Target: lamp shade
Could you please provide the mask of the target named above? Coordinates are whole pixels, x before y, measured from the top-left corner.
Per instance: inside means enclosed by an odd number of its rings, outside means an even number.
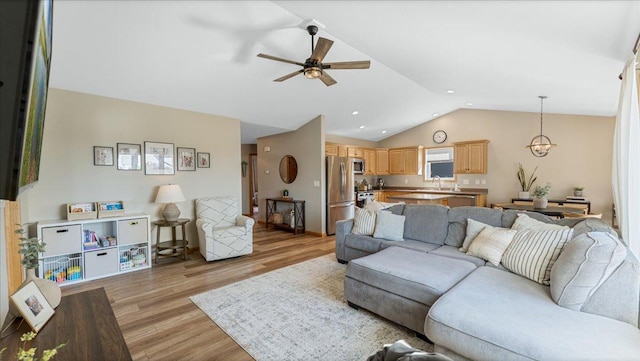
[[[186,200],[182,191],[179,185],[173,185],[162,185],[159,189],[154,203],[169,203],[182,202]]]

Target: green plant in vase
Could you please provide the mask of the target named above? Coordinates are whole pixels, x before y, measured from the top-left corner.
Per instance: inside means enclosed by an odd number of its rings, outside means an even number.
[[[521,163],[519,163],[519,167],[517,175],[520,185],[521,190],[519,194],[519,198],[524,199],[529,199],[530,197],[529,193],[531,187],[537,179],[535,176],[535,172],[537,171],[537,166],[531,174],[527,180],[526,174],[523,167]]]
[[[583,190],[586,188],[582,186],[577,186],[573,188],[573,195],[577,197],[579,197],[583,196]]]
[[[534,189],[532,193],[533,197],[534,197],[533,204],[535,208],[546,208],[548,203],[547,197],[550,193],[551,185],[548,181],[544,187],[538,185]]]

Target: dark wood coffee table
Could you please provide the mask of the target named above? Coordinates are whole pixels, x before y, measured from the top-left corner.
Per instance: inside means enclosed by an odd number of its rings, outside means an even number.
[[[62,343],[67,343],[53,359],[57,361],[68,360],[132,360],[131,356],[110,304],[104,288],[100,288],[62,297],[60,305],[55,309],[55,313],[31,343],[30,347],[36,347],[38,359],[44,349],[51,349]],[[0,340],[0,349],[7,347],[3,354],[3,359],[13,359],[22,344],[20,338],[22,334],[31,330],[27,323],[23,322],[17,331]]]

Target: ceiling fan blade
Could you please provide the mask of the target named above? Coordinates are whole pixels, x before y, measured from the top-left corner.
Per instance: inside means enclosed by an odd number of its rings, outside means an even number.
[[[342,62],[328,63],[322,64],[322,68],[325,69],[368,69],[370,66],[370,61],[366,60],[368,61],[354,61]]]
[[[320,37],[317,42],[314,50],[310,58],[310,59],[315,60],[320,63],[322,62],[322,61],[333,44],[333,41]]]
[[[277,57],[265,54],[260,53],[256,56],[263,58],[277,61],[281,62],[288,63],[301,66],[304,66],[304,64],[299,62],[292,61],[290,60]]]
[[[327,72],[323,71],[320,76],[319,78],[326,86],[330,86],[335,84],[338,82],[330,76]]]
[[[274,82],[281,82],[288,79],[293,77],[303,72],[303,70],[302,69],[297,71],[286,75],[281,77],[274,80]]]

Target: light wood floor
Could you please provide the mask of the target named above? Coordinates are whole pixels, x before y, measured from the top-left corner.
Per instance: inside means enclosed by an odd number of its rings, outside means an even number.
[[[134,360],[254,360],[189,300],[190,296],[290,265],[334,252],[335,237],[322,237],[299,235],[271,229],[267,230],[261,225],[257,225],[254,231],[254,254],[232,259],[206,263],[199,253],[189,254],[189,260],[162,258],[150,269],[83,283],[62,288],[62,296],[104,286],[128,346]]]

